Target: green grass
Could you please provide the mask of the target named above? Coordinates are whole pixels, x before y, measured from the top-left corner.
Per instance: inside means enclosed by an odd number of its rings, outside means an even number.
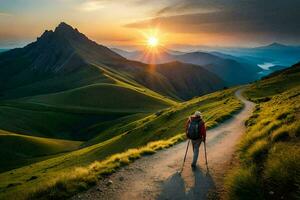
[[[129,123],[125,124],[122,126],[112,126],[104,132],[102,132],[96,137],[89,141],[88,144],[92,144],[102,142],[111,137],[124,133],[131,135],[135,138],[134,145],[142,143],[146,140],[152,141],[153,140],[159,140],[184,132],[184,127],[185,121],[189,115],[191,115],[197,108],[203,112],[207,127],[211,128],[215,126],[219,123],[229,118],[243,106],[233,95],[235,89],[225,91],[222,91],[203,96],[178,105],[158,112],[145,118]],[[177,125],[181,123],[181,127]],[[131,140],[128,144],[127,145],[131,144]]]
[[[230,170],[230,171],[226,178],[226,184],[225,186],[228,191],[229,189],[229,193],[227,197],[227,198],[232,199],[236,199],[251,200],[255,199],[258,200],[262,200],[263,196],[260,183],[257,177],[252,175],[254,174],[252,173],[256,173],[256,169],[254,165],[249,165],[246,167],[236,167]]]
[[[23,135],[12,133],[6,131],[0,130],[0,171],[4,171],[8,169],[19,167],[23,165],[27,165],[42,159],[46,159],[48,155],[50,155],[74,150],[79,148],[82,143],[83,142],[77,141],[61,140],[57,139],[45,138],[30,136]]]
[[[42,106],[34,104],[25,104],[17,105],[19,104],[9,105],[0,105],[0,125],[1,129],[2,129],[17,133],[24,134],[41,137],[47,137],[64,139],[77,140],[87,140],[93,136],[93,131],[90,135],[86,135],[84,130],[97,123],[116,119],[124,117],[129,115],[133,115],[135,113],[122,113],[106,112],[90,113],[86,110],[71,110],[63,110],[60,108],[55,108],[46,106]]]
[[[267,188],[266,189],[270,191],[274,191],[274,195],[277,196],[283,197],[287,199],[295,199],[299,198],[300,184],[299,186],[300,180],[300,168],[299,170],[300,162],[300,155],[299,140],[294,142],[281,142],[275,143],[269,151],[269,155],[265,163],[265,168],[263,176],[263,180]]]
[[[105,68],[97,66],[89,66],[87,70],[79,70],[70,75],[65,78],[61,76],[31,83],[5,92],[4,99],[9,98],[15,98],[24,96],[27,90],[32,91],[26,97],[0,101],[0,128],[11,132],[41,137],[49,137],[58,139],[79,140],[88,140],[106,128],[105,124],[111,123],[113,124],[121,120],[128,122],[157,111],[177,104],[176,102],[150,90],[126,77],[125,78],[117,73],[115,74]],[[58,82],[66,88],[75,88],[54,93],[50,93],[63,88],[55,86]],[[29,96],[35,94],[43,93],[44,90],[47,94],[34,96]],[[47,90],[48,86],[56,89],[52,91]],[[75,79],[80,80],[70,85]]]
[[[88,140],[98,134],[113,126],[131,122],[163,108],[176,104],[176,103],[170,100],[163,100],[153,94],[149,95],[140,92],[135,88],[118,82],[117,84],[96,84],[57,93],[24,98],[16,100],[4,101],[0,104],[0,128],[21,134],[25,134],[38,137],[56,138],[74,140]],[[32,162],[37,159],[24,159],[22,160],[18,159],[13,162],[7,162],[1,165],[6,165],[5,169],[12,169],[26,164]],[[7,138],[2,138],[3,141],[8,140]],[[110,135],[107,139],[111,138]]]
[[[76,168],[71,171],[71,175],[62,174],[59,178],[55,180],[51,183],[44,187],[39,188],[28,196],[29,199],[39,199],[43,198],[60,199],[64,199],[69,197],[73,194],[80,191],[87,189],[91,186],[95,185],[96,181],[99,176],[113,173],[116,170],[121,167],[128,164],[144,155],[149,155],[155,153],[155,151],[162,149],[167,148],[184,139],[183,135],[179,135],[171,138],[167,140],[148,143],[147,145],[137,149],[130,149],[125,152],[114,155],[102,161],[96,161],[86,167],[82,167]]]
[[[86,140],[92,138],[98,129],[92,132],[92,128],[101,122],[113,121],[127,116],[139,114],[143,115],[148,114],[173,105],[168,101],[144,94],[131,88],[109,84],[96,84],[88,86],[53,94],[30,97],[12,101],[7,101],[0,103],[0,128],[18,133],[27,134],[37,136],[58,138],[76,140]],[[82,134],[88,130],[89,134]],[[47,122],[47,126],[43,125]]]
[[[253,84],[247,89],[245,93],[249,98],[257,103],[256,109],[246,123],[247,131],[243,137],[238,147],[238,153],[239,163],[234,168],[226,177],[225,186],[228,199],[298,199],[300,192],[300,122],[300,78],[300,69],[298,64],[298,68],[294,67],[282,73],[257,82]]]
[[[108,63],[106,66],[101,64],[96,66],[103,68],[128,79],[134,80],[140,84],[145,86],[151,90],[164,95],[170,98],[179,100],[180,101],[184,100],[188,100],[193,97],[200,95],[206,94],[224,87],[224,81],[220,79],[220,78],[198,66],[190,64],[178,62],[174,62],[156,65],[150,65],[141,63],[134,61],[126,60],[128,61],[117,62],[119,61]],[[191,76],[192,73],[195,76]]]
[[[39,162],[34,164],[0,174],[0,199],[29,198],[39,198],[41,195],[46,198],[50,198],[54,196],[64,198],[89,187],[94,184],[99,175],[113,172],[119,167],[139,157],[144,154],[151,154],[157,150],[171,145],[183,139],[182,135],[186,118],[196,110],[201,110],[209,128],[216,126],[219,123],[227,119],[242,108],[242,103],[233,96],[235,88],[214,93],[190,100],[190,101],[178,104],[172,107],[155,113],[144,118],[133,121],[130,123],[110,124],[111,128],[99,133],[99,136],[84,144],[84,148]],[[22,197],[17,195],[23,193]]]
[[[88,64],[83,64],[81,68],[65,75],[63,74],[58,75],[54,73],[49,72],[45,74],[34,72],[25,68],[28,61],[22,61],[14,66],[18,68],[13,72],[8,64],[7,72],[10,74],[2,73],[7,76],[1,77],[8,82],[0,88],[0,99],[14,99],[23,97],[30,96],[45,94],[62,91],[79,87],[95,83],[113,83],[113,81],[109,79],[102,74],[100,70]],[[2,71],[6,67],[2,66]],[[5,79],[9,77],[8,81]],[[2,87],[4,87],[2,92]]]
[[[105,76],[106,77],[114,81],[114,83],[120,86],[127,87],[140,92],[148,96],[152,96],[154,98],[160,99],[170,104],[175,105],[178,100],[172,93],[168,96],[164,96],[148,88],[134,80],[133,77],[126,73],[120,73],[120,72],[109,67],[101,64],[102,65],[95,65],[93,66],[103,71],[103,72]]]
[[[20,99],[19,101],[39,104],[53,105],[59,107],[68,107],[76,109],[81,107],[86,108],[90,108],[96,110],[98,109],[103,110],[119,112],[153,112],[153,111],[168,107],[173,104],[170,104],[161,99],[155,98],[151,96],[148,96],[135,90],[131,88],[113,84],[95,84],[71,90],[58,93],[44,95],[40,96],[30,97],[24,99]]]

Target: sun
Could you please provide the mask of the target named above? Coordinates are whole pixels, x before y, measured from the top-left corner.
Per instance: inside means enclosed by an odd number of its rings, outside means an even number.
[[[166,39],[165,33],[164,33],[157,27],[153,28],[145,29],[140,30],[141,36],[143,36],[140,41],[140,44],[145,48],[144,50],[148,52],[154,53],[158,53],[160,49],[164,48]]]
[[[154,48],[152,47],[157,47],[159,43],[159,42],[158,38],[154,36],[150,36],[149,38],[148,36],[147,42],[148,46]]]

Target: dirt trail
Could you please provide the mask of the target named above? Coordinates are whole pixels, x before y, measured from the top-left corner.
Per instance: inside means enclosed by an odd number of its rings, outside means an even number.
[[[71,199],[102,199],[119,200],[147,199],[170,200],[193,199],[197,200],[206,199],[213,199],[217,198],[216,189],[221,190],[224,174],[230,165],[235,146],[238,140],[245,130],[244,121],[251,115],[254,104],[241,96],[242,88],[234,94],[244,102],[245,106],[242,110],[232,118],[223,123],[219,126],[207,132],[207,151],[209,171],[206,170],[203,147],[201,143],[198,165],[196,170],[192,171],[190,165],[192,157],[192,150],[190,147],[184,169],[180,176],[178,172],[181,166],[186,147],[186,142],[181,143],[170,148],[159,152],[151,156],[144,157],[121,169],[109,177],[99,181],[97,185],[86,192],[76,195]]]

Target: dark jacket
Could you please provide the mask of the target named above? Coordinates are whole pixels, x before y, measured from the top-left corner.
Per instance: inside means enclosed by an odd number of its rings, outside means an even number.
[[[189,117],[186,123],[186,125],[185,130],[187,135],[187,132],[190,122],[195,120],[199,121],[199,127],[200,139],[201,137],[204,142],[206,139],[206,129],[204,121],[200,118],[202,117],[192,116],[190,117]]]

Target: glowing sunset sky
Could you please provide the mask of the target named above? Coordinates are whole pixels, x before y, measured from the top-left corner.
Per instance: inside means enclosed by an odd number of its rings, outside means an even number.
[[[9,48],[21,46],[33,41],[45,30],[53,29],[62,21],[68,23],[99,43],[112,46],[133,45],[139,44],[144,40],[143,34],[151,29],[159,29],[159,40],[165,45],[183,44],[192,45],[237,46],[252,46],[270,43],[275,41],[295,45],[300,44],[300,1],[295,0],[182,0],[61,0],[0,0],[0,48]]]

